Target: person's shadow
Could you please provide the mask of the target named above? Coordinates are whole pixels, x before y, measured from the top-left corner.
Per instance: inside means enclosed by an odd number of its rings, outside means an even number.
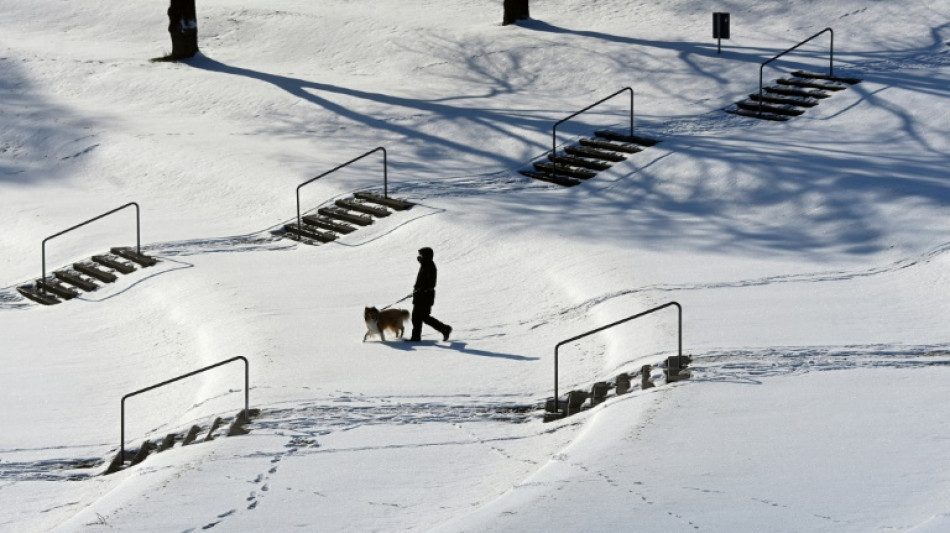
[[[423,346],[433,346],[441,349],[457,351],[462,354],[506,359],[518,361],[531,361],[538,360],[538,357],[530,357],[469,348],[466,342],[458,341],[451,341],[448,345],[442,344],[434,340],[429,341],[409,342],[406,341],[402,342],[385,343],[390,347],[404,351],[414,351],[416,347]]]

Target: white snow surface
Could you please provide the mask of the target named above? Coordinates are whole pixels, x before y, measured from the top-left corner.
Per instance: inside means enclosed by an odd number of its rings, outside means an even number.
[[[200,56],[180,63],[148,61],[171,51],[162,2],[0,1],[0,531],[360,531],[644,531],[933,532],[950,530],[950,335],[950,217],[950,4],[945,0],[734,1],[715,5],[689,1],[535,0],[529,21],[502,27],[502,2],[450,0],[204,0],[197,2]],[[683,306],[683,350],[693,356],[692,379],[668,384],[656,367],[653,389],[636,390],[563,420],[544,423],[542,403],[553,394],[555,346],[564,340],[674,300]],[[274,233],[296,217],[297,185],[380,146],[386,149],[389,194],[418,204],[329,244],[311,247]],[[575,188],[562,188],[518,174],[550,149],[554,123],[627,86],[635,91],[635,132],[662,141]],[[785,123],[729,115],[723,109],[757,90],[761,63],[827,27],[833,28],[834,73],[864,80]],[[559,392],[584,388],[677,354],[677,319],[672,307],[559,347]],[[46,307],[22,298],[16,289],[49,271],[135,241],[135,211],[127,208],[64,236],[48,237],[131,201],[140,206],[142,250],[161,261],[72,301]],[[434,314],[455,328],[449,341],[427,328],[420,344],[364,338],[363,307],[389,305],[411,292],[422,246],[433,247],[440,275]],[[114,474],[101,475],[119,447],[123,405],[126,449],[241,410],[245,391],[240,360],[127,400],[123,395],[238,355],[249,360],[250,406],[261,410],[244,435],[174,447]],[[360,189],[383,190],[383,159],[378,152],[299,190],[306,213]],[[628,102],[623,94],[558,127],[559,146],[600,128],[627,128]],[[766,82],[794,69],[827,71],[831,33],[826,33],[764,68]],[[712,11],[731,12],[731,36],[718,52],[710,30]]]

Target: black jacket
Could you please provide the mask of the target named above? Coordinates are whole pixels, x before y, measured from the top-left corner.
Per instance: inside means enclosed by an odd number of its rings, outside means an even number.
[[[420,259],[420,266],[415,283],[412,303],[415,305],[430,306],[434,305],[436,283],[437,279],[437,269],[433,260],[422,257]]]

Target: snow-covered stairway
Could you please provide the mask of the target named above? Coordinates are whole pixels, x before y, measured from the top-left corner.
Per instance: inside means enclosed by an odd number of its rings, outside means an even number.
[[[284,236],[315,245],[334,241],[343,235],[351,233],[362,227],[372,225],[377,219],[390,216],[393,211],[402,211],[410,209],[413,204],[407,201],[367,192],[357,192],[352,197],[336,200],[332,205],[320,207],[316,214],[302,215],[299,226],[296,222],[284,225]]]
[[[103,472],[103,475],[114,473],[142,462],[150,456],[170,449],[176,446],[182,446],[211,441],[217,438],[248,434],[249,430],[244,427],[251,419],[260,415],[260,409],[250,409],[248,413],[243,409],[233,417],[225,419],[217,416],[204,425],[194,425],[185,432],[173,432],[160,439],[148,439],[143,442],[138,449],[118,451]]]
[[[465,395],[440,398],[430,396],[392,398],[388,397],[367,397],[362,395],[358,398],[336,398],[328,402],[311,401],[295,405],[262,409],[252,409],[247,416],[243,409],[231,418],[214,417],[205,424],[199,424],[156,438],[147,439],[137,448],[116,451],[114,455],[104,461],[83,460],[70,462],[73,468],[91,468],[93,462],[98,469],[94,475],[107,475],[137,465],[153,455],[178,447],[189,446],[221,438],[250,434],[253,430],[257,435],[296,434],[294,441],[308,440],[308,436],[340,430],[347,431],[357,426],[422,424],[427,423],[466,424],[484,422],[520,424],[539,417],[543,405],[526,402],[512,402],[508,395],[482,397]],[[43,465],[33,465],[38,469]]]
[[[596,176],[598,172],[608,169],[615,163],[622,162],[630,156],[658,143],[659,141],[637,136],[626,135],[606,130],[595,132],[594,137],[581,138],[574,144],[565,147],[562,154],[555,152],[549,153],[545,159],[534,161],[532,169],[520,170],[521,174],[536,179],[564,186],[573,186]]]
[[[818,105],[821,101],[830,97],[835,93],[846,89],[862,80],[853,78],[846,78],[804,71],[795,71],[785,77],[778,79],[771,85],[762,87],[761,93],[752,93],[746,99],[726,108],[727,113],[773,121],[786,121],[793,117],[802,115],[809,109]]]
[[[576,389],[557,399],[557,404],[553,398],[546,400],[544,421],[547,422],[567,417],[602,404],[612,397],[620,396],[636,390],[646,390],[657,386],[655,381],[660,375],[654,376],[654,366],[647,364],[634,372],[621,372],[613,380],[595,382],[591,385],[589,390]],[[671,383],[691,378],[691,372],[688,367],[693,358],[689,355],[669,357],[655,368],[662,369],[662,378],[664,383]]]
[[[112,283],[118,280],[117,274],[129,274],[136,271],[136,266],[147,267],[155,265],[159,260],[126,247],[113,247],[108,254],[95,255],[91,259],[75,263],[71,266],[54,271],[52,276],[35,280],[32,284],[26,284],[17,287],[18,292],[30,300],[45,305],[52,305],[78,297],[84,292],[92,292],[99,288],[99,283]]]

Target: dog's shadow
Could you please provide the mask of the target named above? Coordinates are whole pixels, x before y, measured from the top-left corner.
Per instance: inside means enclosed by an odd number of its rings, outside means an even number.
[[[534,361],[540,359],[537,357],[529,357],[520,355],[501,353],[469,348],[466,342],[456,341],[450,341],[447,345],[435,340],[427,340],[417,342],[401,341],[387,342],[385,343],[388,347],[403,351],[410,352],[420,347],[434,347],[446,350],[451,350],[456,351],[462,354],[506,359],[518,361]]]

